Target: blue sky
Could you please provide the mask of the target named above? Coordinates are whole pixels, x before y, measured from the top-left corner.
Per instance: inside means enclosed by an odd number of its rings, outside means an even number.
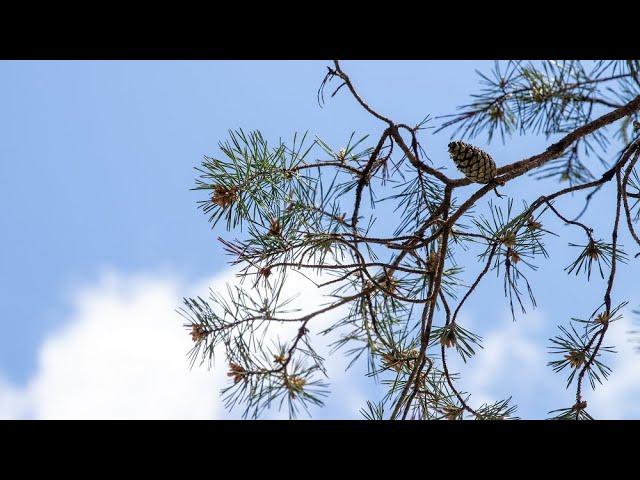
[[[129,312],[147,308],[180,326],[172,299],[229,275],[217,237],[195,203],[202,196],[190,190],[203,155],[215,155],[229,128],[260,129],[268,139],[290,138],[295,131],[308,131],[339,147],[353,131],[378,135],[383,126],[363,112],[344,91],[320,108],[315,97],[328,63],[319,61],[4,61],[0,63],[0,195],[2,202],[0,250],[0,416],[23,418],[73,415],[69,411],[45,409],[43,404],[73,405],[73,389],[60,387],[84,361],[82,351],[69,357],[81,341],[104,342],[106,357],[114,353],[105,344],[120,340],[112,333],[141,329]],[[547,242],[553,258],[534,275],[539,309],[513,325],[496,278],[481,287],[464,312],[464,319],[491,344],[468,369],[466,389],[483,397],[516,395],[522,417],[543,417],[549,409],[565,406],[573,393],[564,391],[564,377],[550,374],[546,339],[572,316],[588,315],[600,301],[603,283],[597,278],[588,283],[568,277],[562,269],[574,253],[567,241],[582,242],[579,232],[555,228],[565,236]],[[425,117],[451,113],[479,88],[474,69],[487,71],[493,63],[476,61],[381,62],[345,61],[344,65],[364,97],[385,115],[411,125]],[[225,412],[205,402],[225,380],[219,373],[188,372],[186,359],[175,345],[176,359],[170,366],[152,361],[161,340],[150,331],[136,345],[161,384],[161,368],[171,368],[176,378],[198,376],[189,386],[216,378],[220,381],[210,388],[184,387],[198,399],[172,400],[171,408],[156,404],[155,417],[185,417],[180,402],[202,404],[199,416],[223,417]],[[622,342],[616,365],[622,373],[597,393],[596,406],[605,416],[632,417],[640,415],[640,405],[628,400],[640,392],[640,376],[624,332],[630,322],[611,335]],[[342,375],[325,411],[314,411],[315,418],[357,417],[356,404],[376,390],[362,380],[352,388]],[[515,136],[504,145],[497,141],[488,146],[483,138],[473,142],[488,149],[501,165],[542,151],[553,139]],[[524,178],[504,190],[515,196],[516,205],[551,190],[556,184]],[[611,211],[613,192],[610,184],[598,196],[600,203],[589,216],[601,238],[610,235],[611,219],[601,213]],[[621,270],[614,297],[640,305],[632,263]],[[110,388],[107,378],[118,378],[107,362],[102,365],[105,382],[87,383],[88,372],[75,375],[88,404],[97,400],[90,393]],[[428,153],[438,165],[447,165],[446,147],[450,131],[424,137]],[[127,411],[134,399],[111,412],[109,403],[80,414],[87,416],[140,416],[145,409]],[[558,203],[570,211],[580,209],[581,197]],[[162,386],[150,383],[140,398],[146,399]],[[156,309],[166,301],[166,316]],[[112,389],[114,399],[127,396]],[[104,310],[113,307],[113,315],[104,316]],[[467,259],[473,273],[475,259]],[[129,391],[126,383],[116,387]]]

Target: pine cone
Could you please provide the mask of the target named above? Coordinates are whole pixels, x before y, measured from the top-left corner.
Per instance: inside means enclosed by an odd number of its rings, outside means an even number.
[[[448,144],[449,153],[458,168],[468,179],[478,183],[489,183],[497,174],[497,167],[490,155],[478,148],[464,142],[456,141]]]

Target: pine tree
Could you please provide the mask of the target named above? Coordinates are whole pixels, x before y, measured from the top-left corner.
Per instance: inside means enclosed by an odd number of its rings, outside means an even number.
[[[186,298],[181,311],[194,344],[191,361],[212,361],[217,347],[222,346],[230,384],[223,392],[228,408],[242,404],[246,416],[256,418],[272,405],[287,404],[291,417],[307,405],[320,405],[328,392],[323,359],[317,352],[309,327],[328,312],[344,306],[347,315],[321,331],[341,333],[335,347],[356,359],[365,355],[371,373],[388,387],[385,397],[369,402],[362,415],[369,419],[516,419],[511,399],[480,405],[459,387],[460,377],[448,367],[448,357],[455,353],[468,362],[482,345],[482,338],[461,324],[459,312],[490,271],[501,277],[505,297],[513,318],[537,302],[527,275],[549,257],[544,240],[574,228],[585,240],[575,246],[578,255],[566,268],[567,273],[588,279],[594,274],[606,280],[606,286],[588,318],[574,318],[559,325],[559,334],[550,340],[552,370],[567,375],[567,388],[575,388],[575,403],[550,413],[553,418],[589,420],[585,378],[593,389],[611,373],[603,358],[614,349],[605,345],[608,326],[619,320],[626,301],[613,302],[616,271],[630,261],[618,238],[625,228],[639,247],[640,193],[640,61],[598,61],[589,66],[580,61],[496,62],[493,72],[480,75],[482,89],[453,116],[425,119],[414,127],[394,121],[367,104],[337,60],[329,67],[318,91],[318,102],[324,102],[326,89],[349,96],[381,125],[373,138],[352,134],[345,146],[332,147],[318,137],[295,134],[291,142],[269,143],[259,131],[230,131],[228,140],[220,144],[220,154],[202,161],[195,188],[207,194],[198,204],[213,225],[242,232],[242,239],[219,239],[247,282],[225,292],[212,292],[210,299]],[[503,141],[513,134],[544,134],[558,139],[544,150],[518,161],[498,166],[489,153],[465,141],[485,134],[489,143],[498,133]],[[307,271],[327,275],[323,287],[333,289],[324,306],[307,305],[302,313],[289,310],[291,299],[282,297],[282,285],[289,276]],[[518,207],[499,190],[510,181],[526,175],[557,179],[562,186]],[[598,191],[608,182],[615,184],[615,211],[609,213],[611,232],[597,232],[581,220]],[[435,131],[450,131],[449,164],[429,160],[421,135],[434,120],[442,122]],[[271,345],[263,340],[273,325],[295,325],[294,336]],[[467,275],[456,261],[459,248],[475,250],[480,263]],[[576,216],[560,210],[554,201],[571,193],[584,199]],[[391,202],[398,216],[374,227],[378,202]],[[616,123],[615,138],[624,148],[613,152],[608,128]],[[442,167],[457,166],[464,176],[457,178],[442,172]],[[393,193],[381,199],[389,184]],[[460,191],[467,185],[473,189],[471,194]],[[472,213],[481,204],[486,210]],[[550,224],[562,229],[552,233]]]

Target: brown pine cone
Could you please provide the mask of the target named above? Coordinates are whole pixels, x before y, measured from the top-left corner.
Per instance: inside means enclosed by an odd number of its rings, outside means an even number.
[[[478,148],[464,142],[458,141],[449,143],[448,147],[450,156],[454,161],[458,169],[470,180],[477,183],[489,183],[497,174],[497,167],[490,155]]]

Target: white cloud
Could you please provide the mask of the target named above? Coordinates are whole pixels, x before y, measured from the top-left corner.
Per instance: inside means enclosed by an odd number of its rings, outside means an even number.
[[[26,416],[28,407],[25,401],[25,396],[22,391],[21,391],[0,377],[0,419],[10,419],[23,418]]]
[[[190,347],[189,340],[175,312],[180,296],[180,284],[169,278],[156,278],[140,276],[129,278],[112,273],[103,276],[97,285],[84,288],[76,293],[72,299],[73,313],[59,330],[49,336],[39,350],[38,369],[23,393],[32,417],[45,419],[90,418],[104,419],[109,418],[209,418],[221,414],[216,392],[220,376],[196,369],[188,372],[185,355]]]
[[[572,405],[575,401],[575,382],[569,389],[565,389],[566,373],[555,374],[547,364],[551,357],[547,349],[550,326],[541,312],[533,312],[514,323],[506,317],[486,334],[483,342],[484,348],[465,366],[460,361],[452,362],[461,373],[461,383],[465,390],[472,394],[472,404],[477,406],[484,402],[496,401],[513,395],[513,402],[519,406],[516,414],[524,418],[548,418],[548,411]],[[588,411],[597,419],[623,419],[640,418],[640,354],[636,351],[628,333],[633,327],[632,322],[633,314],[627,309],[622,320],[613,324],[607,333],[605,344],[615,346],[617,354],[607,355],[606,362],[614,370],[608,380],[594,390],[585,381],[584,398],[588,403]],[[473,330],[478,331],[479,325],[473,325]]]
[[[209,285],[216,291],[223,291],[226,282],[234,283],[234,274],[228,271],[212,279],[206,279],[193,286],[186,286],[171,277],[127,276],[112,273],[104,274],[97,284],[84,287],[72,295],[72,315],[46,339],[39,350],[38,369],[23,389],[0,381],[0,418],[32,418],[55,419],[83,418],[98,419],[181,419],[238,417],[242,412],[226,413],[219,392],[228,382],[224,357],[211,372],[203,366],[189,371],[186,354],[193,345],[187,331],[181,325],[185,322],[175,311],[183,295],[207,295]],[[333,385],[332,396],[344,399],[333,412],[337,417],[356,416],[361,398],[356,383],[344,381],[343,363],[332,356],[327,363]],[[306,309],[326,301],[310,282],[303,284],[297,279],[285,285],[284,295],[301,294],[294,304]],[[277,328],[279,334],[289,337],[296,327],[292,324]],[[339,310],[318,319],[325,326],[339,315]],[[286,417],[286,412],[279,413],[274,411],[267,415],[272,418]],[[314,324],[311,329],[317,331],[321,327]]]
[[[206,295],[209,287],[221,292],[226,282],[234,282],[233,273],[228,271],[190,286],[169,276],[130,276],[113,273],[104,274],[96,284],[83,287],[72,295],[70,316],[40,346],[37,370],[25,387],[18,387],[0,378],[0,418],[182,419],[239,418],[241,411],[227,412],[218,393],[228,382],[224,357],[211,372],[204,367],[189,370],[186,353],[193,345],[175,310],[184,295]],[[564,390],[564,378],[554,374],[546,364],[550,359],[547,351],[549,327],[543,315],[534,312],[515,323],[508,317],[483,332],[484,348],[466,365],[451,358],[451,369],[461,372],[460,388],[471,393],[473,405],[513,396],[522,418],[544,418],[548,410],[571,404],[573,390]],[[630,314],[624,320],[611,326],[606,343],[616,345],[619,353],[609,359],[614,372],[608,381],[593,392],[588,387],[584,394],[595,418],[640,418],[640,358],[629,341]],[[369,378],[364,377],[362,364],[344,373],[348,361],[341,352],[330,354],[326,345],[331,339],[319,338],[319,351],[327,360],[331,393],[325,409],[312,409],[314,418],[360,418],[358,412],[374,389]],[[301,282],[297,276],[285,286],[284,296],[301,292],[294,305],[306,309],[327,302],[311,282]],[[312,336],[340,317],[345,309],[339,309],[310,323]],[[297,325],[286,324],[277,328],[279,334],[290,339]],[[286,412],[271,410],[264,418],[286,418]],[[473,325],[472,319],[461,318],[462,324],[478,332],[480,325]]]
[[[548,361],[546,327],[548,327],[543,316],[535,310],[513,322],[510,315],[506,315],[488,331],[482,331],[482,326],[470,319],[462,319],[462,325],[483,336],[483,347],[466,365],[459,361],[451,362],[461,374],[461,384],[464,390],[472,394],[472,404],[476,406],[505,399],[512,395],[512,404],[518,405],[517,415],[523,418],[544,418],[548,406],[553,408],[554,404],[549,402],[549,395],[541,396],[542,392],[552,392],[563,389],[561,382],[546,365]]]
[[[607,363],[614,371],[603,385],[597,385],[596,390],[592,392],[589,386],[586,389],[585,397],[589,406],[588,410],[597,418],[608,419],[635,419],[640,418],[640,352],[635,350],[636,344],[632,343],[629,331],[638,328],[631,321],[635,316],[628,307],[624,312],[623,318],[619,321],[611,324],[606,336],[603,345],[610,345],[615,346],[616,354],[607,356]]]

